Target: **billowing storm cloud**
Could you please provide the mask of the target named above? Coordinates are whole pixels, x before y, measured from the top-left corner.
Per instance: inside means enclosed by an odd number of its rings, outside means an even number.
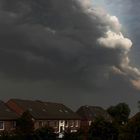
[[[140,73],[138,69],[131,66],[128,54],[131,50],[132,44],[131,40],[124,36],[121,32],[121,25],[117,17],[112,16],[100,9],[92,6],[90,0],[17,0],[0,0],[0,72],[3,78],[13,81],[16,80],[27,82],[28,81],[42,81],[46,87],[49,82],[53,86],[61,86],[65,88],[83,88],[92,91],[107,92],[108,88],[111,91],[121,88],[139,88],[140,78]]]

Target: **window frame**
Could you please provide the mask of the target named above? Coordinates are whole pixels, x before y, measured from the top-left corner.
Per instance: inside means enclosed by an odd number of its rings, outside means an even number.
[[[4,122],[5,121],[0,121],[1,124],[2,122],[2,128],[0,128],[0,131],[5,129]]]
[[[79,127],[79,121],[77,120],[75,120],[75,127]]]

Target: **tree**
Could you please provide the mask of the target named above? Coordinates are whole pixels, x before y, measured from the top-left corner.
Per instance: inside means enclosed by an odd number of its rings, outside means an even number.
[[[97,118],[91,125],[89,129],[88,136],[88,140],[117,140],[118,138],[118,130],[115,125],[115,124],[112,123],[107,121],[103,118]]]
[[[34,136],[36,139],[37,140],[56,140],[56,134],[54,132],[53,128],[49,127],[44,127],[39,129],[38,129],[34,132]]]
[[[124,137],[120,140],[140,140],[140,113],[137,113],[136,115],[129,120],[127,125],[125,126],[124,131]]]
[[[17,125],[16,128],[17,132],[23,134],[31,134],[34,130],[34,123],[32,119],[32,117],[28,111],[27,111],[23,113],[21,117],[17,120],[16,125]]]
[[[107,111],[110,115],[111,116],[113,117],[115,122],[117,122],[117,123],[122,125],[123,124],[127,123],[129,115],[130,115],[130,110],[129,106],[125,103],[120,103],[115,106],[112,106],[107,109]]]
[[[140,111],[140,101],[137,102],[139,111]]]

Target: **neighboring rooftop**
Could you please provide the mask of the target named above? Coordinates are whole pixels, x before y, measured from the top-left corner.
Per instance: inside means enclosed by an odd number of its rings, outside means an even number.
[[[7,120],[16,120],[18,117],[16,113],[14,113],[8,106],[7,107],[3,101],[0,101],[0,120],[4,120],[2,121]]]
[[[107,111],[102,108],[97,106],[90,106],[84,105],[86,106],[82,106],[77,110],[77,114],[83,118],[81,119],[92,120],[93,120],[97,117],[102,117],[107,120],[111,120],[111,116],[106,112]]]
[[[74,112],[69,108],[63,104],[59,103],[44,102],[42,102],[44,105],[44,109],[46,109],[47,114],[48,112],[48,117],[50,118],[54,118],[55,119],[57,115],[57,118],[61,119],[65,118],[63,119],[80,119],[80,117]]]
[[[140,120],[140,112],[137,113],[129,119],[129,122],[136,122]]]
[[[28,100],[14,99],[9,100],[17,104],[23,111],[27,111],[28,110],[32,116],[36,119],[80,119],[80,117],[74,112],[69,108],[62,104],[58,103],[45,102],[41,101]]]

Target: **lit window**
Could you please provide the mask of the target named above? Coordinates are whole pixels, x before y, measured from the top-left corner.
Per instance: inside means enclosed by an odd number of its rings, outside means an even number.
[[[4,122],[2,121],[0,121],[0,130],[4,130]]]

